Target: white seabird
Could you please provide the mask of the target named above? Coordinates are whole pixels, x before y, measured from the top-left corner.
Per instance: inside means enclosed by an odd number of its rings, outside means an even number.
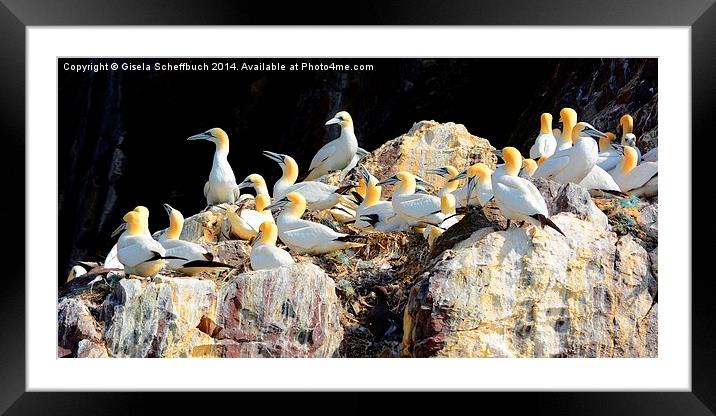
[[[613,133],[607,132],[604,136],[600,137],[598,143],[599,150],[597,164],[599,167],[606,171],[612,170],[617,165],[621,159],[621,154],[617,148],[612,145],[616,137]]]
[[[276,243],[278,234],[278,227],[271,221],[266,221],[260,225],[258,233],[253,243],[250,258],[251,266],[253,270],[260,270],[276,268],[296,263],[288,252],[280,248],[276,247]]]
[[[312,254],[322,254],[353,247],[359,247],[365,244],[350,241],[358,236],[337,232],[325,225],[301,219],[306,209],[306,199],[298,192],[291,192],[271,205],[267,209],[283,208],[276,221],[279,238],[293,251],[299,254],[305,253]]]
[[[540,165],[533,175],[537,178],[547,178],[559,183],[565,184],[570,182],[578,184],[585,178],[596,164],[598,157],[598,150],[596,141],[594,139],[605,135],[586,122],[579,122],[575,126],[572,132],[572,136],[574,143],[572,147],[564,150],[558,151]]]
[[[348,174],[362,159],[371,153],[359,147],[358,146],[356,153],[353,157],[348,165],[341,172],[339,176],[339,180],[342,181]]]
[[[249,240],[257,235],[260,225],[266,221],[274,222],[273,217],[270,210],[266,208],[270,205],[270,199],[267,194],[258,194],[255,198],[255,210],[247,209],[242,209],[238,212],[234,211],[230,207],[226,212],[226,217],[229,221],[232,234],[243,240]]]
[[[183,226],[184,218],[180,211],[173,208],[168,204],[163,205],[169,217],[169,227],[166,232],[164,240],[160,243],[166,251],[165,255],[176,257],[168,260],[167,268],[177,271],[185,275],[192,276],[201,272],[234,267],[214,260],[214,256],[199,244],[181,240],[179,239]]]
[[[638,156],[636,150],[630,146],[625,146],[623,158],[614,170],[609,172],[612,176],[623,192],[638,196],[650,197],[658,194],[658,162],[643,162],[637,166],[637,160]]]
[[[529,153],[531,159],[540,159],[544,160],[551,156],[555,151],[557,147],[557,140],[552,131],[552,115],[549,113],[543,113],[540,117],[541,128],[540,129],[540,133],[535,140],[534,144],[530,149]]]
[[[123,269],[124,267],[117,257],[118,243],[116,243],[107,255],[103,263],[103,267],[114,269]],[[122,222],[111,234],[111,238],[120,235],[119,241],[127,234],[127,222]],[[148,221],[149,213],[148,209],[143,206],[137,206],[132,210],[139,213]],[[151,238],[151,234],[147,228],[145,231],[147,236]]]
[[[491,178],[492,172],[486,164],[482,163],[477,163],[472,165],[466,170],[455,176],[451,181],[456,181],[467,177],[467,181],[465,185],[453,193],[456,196],[457,206],[462,207],[469,205],[475,205],[483,207],[493,198],[493,194]]]
[[[563,125],[562,131],[558,138],[555,152],[567,149],[573,147],[572,133],[577,121],[577,114],[575,110],[567,107],[562,109],[560,112],[560,120]]]
[[[360,171],[363,183],[367,183],[366,188],[365,197],[359,206],[356,211],[356,220],[354,224],[355,228],[364,229],[372,226],[376,231],[386,232],[406,230],[410,227],[396,214],[390,201],[381,201],[380,199],[382,188],[377,186],[378,180],[368,172],[365,168],[361,166]]]
[[[496,202],[504,217],[508,219],[508,228],[512,220],[527,222],[542,229],[546,225],[564,235],[557,225],[551,222],[545,200],[533,183],[528,180],[518,176],[522,163],[522,157],[519,151],[513,147],[505,147],[502,152],[502,156],[505,161],[504,171],[492,176],[492,183]]]
[[[148,217],[137,211],[130,211],[122,218],[127,224],[127,230],[120,238],[118,242],[117,258],[122,264],[127,275],[135,275],[143,277],[153,277],[167,264],[168,260],[174,259],[176,257],[167,256],[164,247],[150,236],[147,221]]]
[[[278,201],[291,192],[300,192],[306,200],[310,210],[322,210],[332,208],[340,202],[342,202],[349,208],[356,207],[353,203],[342,195],[338,194],[339,188],[322,182],[314,181],[307,181],[295,183],[298,176],[298,166],[294,159],[288,155],[265,151],[264,150],[263,155],[278,163],[282,170],[282,177],[274,184],[273,191],[273,202]]]
[[[313,158],[304,181],[310,181],[316,179],[333,171],[341,171],[349,165],[356,154],[358,147],[357,140],[354,131],[353,122],[349,113],[345,111],[340,111],[331,119],[326,122],[325,125],[339,124],[341,128],[341,132],[340,136],[322,147]]]
[[[454,166],[449,165],[434,169],[430,169],[425,173],[431,174],[435,174],[447,180],[444,185],[438,192],[438,197],[442,197],[444,195],[448,193],[454,193],[458,189],[459,183],[458,181],[452,181],[451,179],[455,178],[460,172]]]
[[[216,205],[224,203],[234,203],[238,201],[240,197],[240,192],[234,174],[228,161],[229,145],[229,140],[227,134],[221,128],[213,128],[202,133],[197,134],[188,138],[187,140],[205,140],[213,142],[216,146],[212,166],[209,178],[204,187],[204,195],[207,201],[207,205]]]
[[[394,175],[378,183],[378,186],[394,184],[400,184],[394,191],[392,197],[392,205],[394,210],[400,217],[400,218],[411,226],[423,227],[429,224],[435,225],[439,224],[445,219],[445,215],[440,212],[441,203],[439,198],[432,195],[421,193],[415,193],[417,180],[416,176],[406,171],[400,171]]]

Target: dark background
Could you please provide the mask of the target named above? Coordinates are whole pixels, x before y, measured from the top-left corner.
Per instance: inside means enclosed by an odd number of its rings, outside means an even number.
[[[64,63],[123,62],[204,62],[200,59],[102,59],[59,59],[59,81],[59,252],[58,281],[62,283],[75,260],[101,261],[114,242],[108,237],[125,212],[140,204],[151,209],[150,226],[152,232],[168,225],[161,204],[167,202],[189,216],[204,208],[203,186],[208,177],[215,145],[207,142],[186,142],[188,136],[219,126],[228,133],[231,143],[229,158],[238,182],[252,172],[261,173],[271,185],[281,175],[277,164],[261,156],[261,149],[291,154],[304,170],[321,145],[338,136],[340,128],[323,124],[340,109],[351,112],[360,146],[370,151],[408,131],[413,123],[425,119],[463,123],[471,133],[488,139],[495,146],[515,145],[525,153],[539,130],[539,113],[551,111],[557,122],[559,108],[569,105],[577,110],[581,118],[604,130],[615,131],[619,116],[627,111],[635,115],[637,137],[656,136],[657,59],[299,59],[316,63],[373,64],[373,71],[145,71],[107,71],[78,73],[63,70]],[[237,64],[267,62],[295,63],[298,59],[236,59]]]

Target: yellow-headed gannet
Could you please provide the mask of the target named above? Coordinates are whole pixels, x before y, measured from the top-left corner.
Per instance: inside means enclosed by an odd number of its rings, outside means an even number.
[[[642,155],[640,150],[636,144],[637,138],[633,132],[634,122],[633,117],[629,114],[624,114],[619,121],[622,130],[621,145],[624,146],[629,146],[633,147],[637,154],[637,165],[642,161]]]
[[[264,179],[261,175],[257,174],[249,174],[238,186],[238,188],[241,189],[249,187],[253,187],[257,195],[263,194],[269,196],[269,192],[266,183]]]
[[[550,219],[545,200],[533,183],[528,180],[518,176],[522,163],[522,157],[519,151],[513,147],[505,147],[501,153],[506,163],[492,177],[493,190],[496,202],[504,217],[508,219],[508,223],[513,220],[526,222],[542,228],[546,225],[565,235]]]
[[[169,227],[161,244],[166,251],[166,256],[173,256],[182,258],[169,259],[167,266],[169,269],[177,271],[185,275],[192,276],[201,272],[234,267],[227,264],[215,261],[213,255],[200,245],[192,242],[184,241],[179,239],[183,226],[184,218],[180,211],[173,208],[168,204],[163,205],[169,217]]]
[[[273,202],[278,201],[291,192],[300,192],[307,202],[308,209],[313,210],[322,210],[332,208],[340,202],[344,202],[349,208],[353,208],[351,201],[335,192],[340,188],[317,181],[307,181],[295,183],[298,176],[298,166],[294,159],[287,155],[264,151],[263,155],[278,163],[282,170],[282,177],[274,184],[273,191]]]
[[[522,169],[520,173],[521,178],[522,177],[532,177],[538,166],[537,162],[535,160],[524,158],[522,164]]]
[[[364,244],[351,241],[354,237],[361,237],[337,232],[325,225],[301,219],[306,209],[306,199],[298,192],[290,192],[289,194],[273,203],[267,209],[282,209],[276,220],[279,237],[291,250],[299,254],[305,253],[312,254],[323,254],[347,248],[364,246]]]
[[[253,243],[250,258],[251,266],[253,270],[271,269],[296,263],[288,252],[280,248],[276,247],[276,243],[278,234],[278,227],[271,221],[266,221],[260,225],[258,233]]]
[[[445,215],[440,212],[440,198],[432,195],[421,193],[415,193],[417,180],[416,176],[406,171],[400,171],[394,175],[378,183],[377,186],[396,184],[400,185],[393,191],[392,202],[393,208],[400,218],[411,226],[425,226],[429,224],[438,225],[445,219]]]
[[[258,194],[255,199],[255,210],[247,209],[242,209],[238,212],[232,210],[232,208],[227,209],[226,216],[229,221],[231,228],[231,232],[240,239],[245,240],[249,240],[255,237],[258,232],[260,226],[263,222],[268,221],[273,222],[273,217],[270,210],[266,208],[270,205],[270,199],[267,194]]]
[[[540,133],[535,140],[534,144],[530,149],[530,158],[535,159],[545,159],[551,156],[555,151],[557,147],[557,140],[552,131],[552,115],[549,113],[543,113],[540,118],[541,127],[540,129]]]
[[[578,122],[572,130],[572,136],[574,144],[572,147],[564,150],[558,151],[540,165],[534,174],[534,177],[551,179],[561,184],[572,183],[579,184],[589,173],[596,164],[598,156],[598,146],[594,139],[605,135],[586,122]]]
[[[448,165],[443,167],[432,169],[427,170],[427,173],[431,174],[435,174],[447,180],[444,185],[438,192],[438,197],[441,197],[446,194],[455,192],[458,188],[460,182],[450,180],[454,178],[460,173],[454,166]]]
[[[71,268],[66,281],[68,283],[76,278],[80,277],[86,274],[87,270],[83,267],[79,265],[76,265]]]
[[[333,171],[341,171],[349,165],[356,154],[358,147],[357,139],[354,133],[354,128],[352,119],[349,113],[345,111],[340,111],[331,119],[326,122],[325,125],[339,124],[341,128],[341,132],[340,136],[323,146],[316,154],[313,158],[304,181],[310,181],[316,179]]]
[[[105,268],[123,269],[124,267],[117,257],[118,243],[111,248],[111,249],[105,258],[103,264]],[[127,233],[127,222],[122,222],[111,234],[111,238],[120,235],[120,241]],[[143,206],[138,206],[133,209],[133,211],[140,213],[148,222],[149,212],[147,208]],[[148,237],[152,237],[148,229],[144,231]]]
[[[396,214],[390,201],[381,201],[380,199],[382,188],[376,184],[379,182],[361,165],[359,172],[363,176],[362,181],[367,184],[365,197],[359,206],[356,211],[356,220],[354,224],[355,228],[364,229],[371,226],[378,231],[386,232],[406,230],[410,227]]]
[[[493,197],[492,185],[491,178],[492,172],[486,164],[482,163],[477,163],[472,165],[466,170],[454,177],[451,181],[456,181],[467,177],[467,182],[464,186],[453,193],[456,196],[457,206],[464,207],[468,205],[485,206]]]
[[[567,149],[573,147],[572,133],[573,129],[577,122],[577,112],[571,108],[563,108],[560,112],[560,120],[563,125],[562,131],[558,138],[555,152]],[[537,162],[541,164],[544,159],[540,159],[542,160]]]
[[[658,194],[658,162],[643,162],[637,166],[637,154],[635,149],[630,146],[624,146],[624,156],[615,169],[609,172],[612,176],[623,192],[626,192],[632,195],[650,197]]]
[[[456,200],[453,194],[448,193],[441,196],[441,213],[445,215],[445,220],[437,226],[433,225],[427,225],[423,232],[423,236],[428,240],[429,246],[432,246],[435,240],[438,236],[461,220],[463,216],[456,214]]]
[[[155,275],[167,264],[168,260],[176,258],[172,256],[167,256],[163,246],[149,235],[147,218],[142,213],[135,211],[130,211],[122,218],[127,224],[126,233],[121,236],[118,242],[117,258],[122,264],[127,275],[135,275],[143,277],[151,277]]]
[[[608,132],[604,134],[606,135],[599,138],[599,150],[597,164],[599,167],[606,171],[612,170],[619,162],[621,158],[621,153],[617,148],[613,146],[613,142],[616,138],[615,133]]]
[[[229,151],[229,140],[227,134],[221,128],[213,128],[202,133],[197,134],[188,138],[187,140],[206,140],[215,143],[215,152],[212,167],[209,178],[204,187],[204,194],[208,205],[217,205],[223,203],[234,203],[238,201],[240,196],[240,192],[233,172],[227,158]]]

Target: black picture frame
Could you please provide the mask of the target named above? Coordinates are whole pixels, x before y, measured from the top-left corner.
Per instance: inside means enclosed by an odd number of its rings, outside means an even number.
[[[192,404],[221,404],[225,399],[175,394],[149,398],[145,393],[26,393],[25,358],[25,221],[19,221],[18,214],[25,212],[25,157],[25,148],[26,26],[47,25],[230,25],[283,24],[319,25],[324,24],[379,25],[555,25],[686,26],[691,28],[692,135],[709,141],[716,100],[716,8],[713,0],[666,1],[662,0],[542,0],[440,1],[384,2],[380,1],[342,2],[296,2],[277,5],[271,2],[215,0],[154,1],[124,0],[0,0],[0,92],[0,129],[3,146],[1,170],[4,191],[12,199],[0,205],[0,218],[5,219],[4,232],[14,237],[13,246],[23,248],[4,258],[5,266],[0,293],[0,332],[4,339],[0,346],[0,410],[9,414],[93,414],[149,412],[148,402],[161,402],[160,411],[185,410]],[[716,311],[713,300],[714,278],[708,273],[697,274],[692,264],[683,264],[684,276],[673,276],[686,282],[692,274],[692,383],[690,392],[649,392],[485,393],[461,404],[462,398],[452,404],[461,407],[465,405],[485,410],[499,403],[499,412],[521,410],[542,413],[589,415],[594,414],[712,414],[716,408],[716,330],[711,319]],[[368,403],[361,413],[369,412],[371,406],[385,410],[393,406],[404,411],[409,399],[389,396],[386,404]],[[282,406],[292,407],[313,402],[311,396],[297,400],[277,401],[260,397],[261,403],[271,403],[271,414]],[[336,398],[349,410],[362,399],[352,394]],[[691,209],[695,219],[706,207],[683,200],[684,209]],[[446,402],[428,399],[411,401],[425,409]],[[709,245],[697,245],[694,239],[693,249],[699,259]],[[256,400],[242,396],[238,400]],[[321,406],[317,400],[311,407]],[[486,400],[492,405],[483,407]]]

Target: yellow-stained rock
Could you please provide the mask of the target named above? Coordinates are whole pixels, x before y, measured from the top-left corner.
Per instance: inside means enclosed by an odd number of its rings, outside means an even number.
[[[363,164],[380,180],[384,179],[401,170],[405,170],[417,175],[439,187],[446,183],[444,179],[434,175],[427,175],[427,170],[448,165],[452,165],[461,170],[474,163],[483,162],[494,170],[497,160],[490,150],[491,146],[488,140],[470,134],[463,124],[447,123],[439,123],[435,121],[421,121],[414,124],[408,132],[395,139],[387,142],[364,159]]]

